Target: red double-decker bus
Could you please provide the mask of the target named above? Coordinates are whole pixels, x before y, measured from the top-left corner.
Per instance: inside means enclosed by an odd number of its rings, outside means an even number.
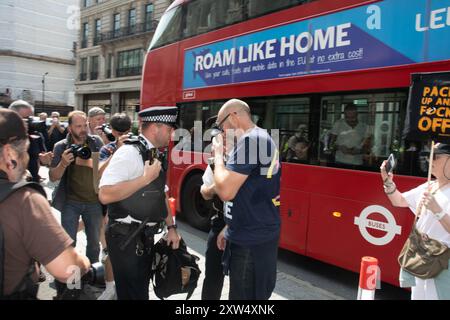
[[[384,193],[379,173],[380,163],[393,153],[397,160],[395,180],[399,189],[405,191],[422,182],[427,170],[423,155],[428,146],[420,142],[404,140],[403,132],[411,73],[450,70],[450,1],[395,0],[373,1],[349,0],[321,0],[311,1],[289,0],[176,0],[164,14],[155,33],[146,58],[143,74],[141,108],[164,105],[177,105],[180,109],[180,126],[191,132],[196,132],[195,121],[203,122],[217,113],[223,103],[230,98],[240,98],[250,105],[254,122],[266,129],[278,129],[279,145],[282,158],[281,213],[282,221],[280,247],[353,271],[358,271],[362,255],[378,258],[383,281],[398,285],[398,254],[409,233],[413,217],[409,210],[392,207]],[[205,163],[180,163],[170,165],[170,192],[178,201],[178,210],[193,226],[205,229],[209,224],[209,212],[198,192]],[[195,143],[194,138],[183,144],[193,158],[202,152],[202,143]],[[352,120],[344,111],[348,105],[353,105]]]

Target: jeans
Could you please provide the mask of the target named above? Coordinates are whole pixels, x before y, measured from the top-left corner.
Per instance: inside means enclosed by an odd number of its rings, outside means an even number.
[[[229,300],[268,300],[274,290],[276,282],[276,277],[278,245],[278,237],[266,243],[252,246],[242,246],[228,242],[230,256],[229,265],[230,285]]]
[[[69,200],[66,203],[61,214],[61,222],[63,227],[69,235],[74,241],[74,247],[76,243],[80,214],[85,225],[85,231],[87,239],[86,255],[92,264],[99,261],[100,246],[99,243],[101,226],[103,222],[102,209],[100,203],[83,203]]]

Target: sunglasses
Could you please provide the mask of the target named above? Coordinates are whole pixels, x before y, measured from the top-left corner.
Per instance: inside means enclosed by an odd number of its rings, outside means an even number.
[[[227,119],[228,119],[231,114],[237,114],[237,112],[230,112],[229,114],[222,119],[223,120],[218,123],[215,123],[212,127],[212,129],[219,130],[220,132],[224,132],[223,127],[223,125]]]

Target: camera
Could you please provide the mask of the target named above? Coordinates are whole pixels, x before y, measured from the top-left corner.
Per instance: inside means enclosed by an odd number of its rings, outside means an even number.
[[[82,281],[89,284],[93,286],[100,286],[105,284],[105,273],[103,264],[101,262],[97,262],[97,263],[92,264],[87,273],[82,277]]]
[[[116,139],[112,133],[112,129],[107,124],[103,124],[101,129],[104,134],[105,134],[108,139],[108,140],[112,142],[116,140]]]
[[[36,132],[45,133],[47,130],[46,122],[45,121],[35,120],[33,116],[31,116],[26,119],[28,127],[28,134],[30,135],[36,133]]]
[[[75,158],[78,157],[84,160],[90,159],[92,154],[92,153],[89,147],[84,145],[71,144],[68,148]]]

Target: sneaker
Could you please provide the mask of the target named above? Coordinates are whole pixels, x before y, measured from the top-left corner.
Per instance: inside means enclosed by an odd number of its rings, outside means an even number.
[[[116,292],[115,287],[115,286],[108,288],[96,299],[99,300],[117,300]]]

